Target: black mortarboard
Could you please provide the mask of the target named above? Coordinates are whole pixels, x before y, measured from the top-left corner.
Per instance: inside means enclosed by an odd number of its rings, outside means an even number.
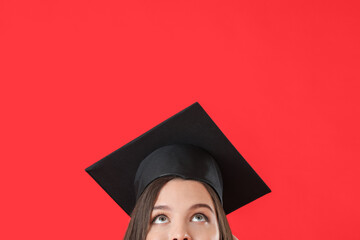
[[[115,201],[129,216],[135,205],[136,201],[148,184],[159,177],[170,175],[176,175],[186,179],[192,179],[204,182],[214,188],[223,204],[224,211],[227,214],[264,195],[271,191],[268,187],[234,147],[199,104],[196,103],[176,114],[124,146],[87,168],[86,170],[95,180]]]

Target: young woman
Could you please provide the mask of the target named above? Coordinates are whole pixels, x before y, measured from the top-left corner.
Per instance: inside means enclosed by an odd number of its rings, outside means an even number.
[[[101,160],[85,169],[131,218],[124,240],[234,240],[226,218],[227,214],[271,191],[224,135],[199,104],[195,103]]]
[[[204,240],[233,240],[230,228],[220,201],[216,193],[208,184],[192,180],[187,180],[174,176],[162,177],[153,181],[146,189],[138,201],[131,216],[131,219],[124,240],[136,239],[157,240],[173,239],[182,240],[186,239],[189,240],[193,239]]]

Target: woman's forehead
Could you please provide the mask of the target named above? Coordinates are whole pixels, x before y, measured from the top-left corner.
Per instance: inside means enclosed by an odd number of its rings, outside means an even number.
[[[213,202],[211,197],[209,193],[202,183],[192,180],[185,180],[176,178],[170,181],[164,185],[160,191],[154,206],[161,205],[166,205],[171,208],[177,208],[181,207],[184,208],[193,206],[195,204],[205,204],[209,205],[214,210]]]

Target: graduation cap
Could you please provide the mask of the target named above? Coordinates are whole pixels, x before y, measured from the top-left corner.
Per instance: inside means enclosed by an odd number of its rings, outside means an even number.
[[[271,191],[268,187],[225,136],[212,120],[199,103],[195,103],[166,120],[142,135],[85,169],[91,176],[113,199],[126,213],[130,215],[139,197],[146,187],[154,180],[163,176],[174,175],[187,179],[191,179],[207,183],[214,189],[223,204],[224,211],[227,214],[264,195]]]

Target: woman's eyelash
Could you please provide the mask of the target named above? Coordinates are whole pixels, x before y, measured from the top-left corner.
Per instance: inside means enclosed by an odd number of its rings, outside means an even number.
[[[207,217],[208,216],[203,213],[199,213],[201,212],[195,214],[191,217],[193,218],[198,215],[199,215],[203,216],[206,221],[209,221],[209,218]]]
[[[151,223],[154,223],[157,218],[161,216],[163,216],[167,218],[167,217],[164,213],[160,213],[157,215],[153,218],[152,217]]]
[[[163,216],[167,218],[168,218],[164,213],[160,213],[158,214],[154,217],[152,218],[151,223],[154,223],[155,221],[156,219],[157,221],[158,217]],[[202,213],[199,212],[199,213],[194,214],[191,218],[192,220],[195,216],[199,215],[203,216],[206,221],[209,221],[209,219],[206,214]]]

